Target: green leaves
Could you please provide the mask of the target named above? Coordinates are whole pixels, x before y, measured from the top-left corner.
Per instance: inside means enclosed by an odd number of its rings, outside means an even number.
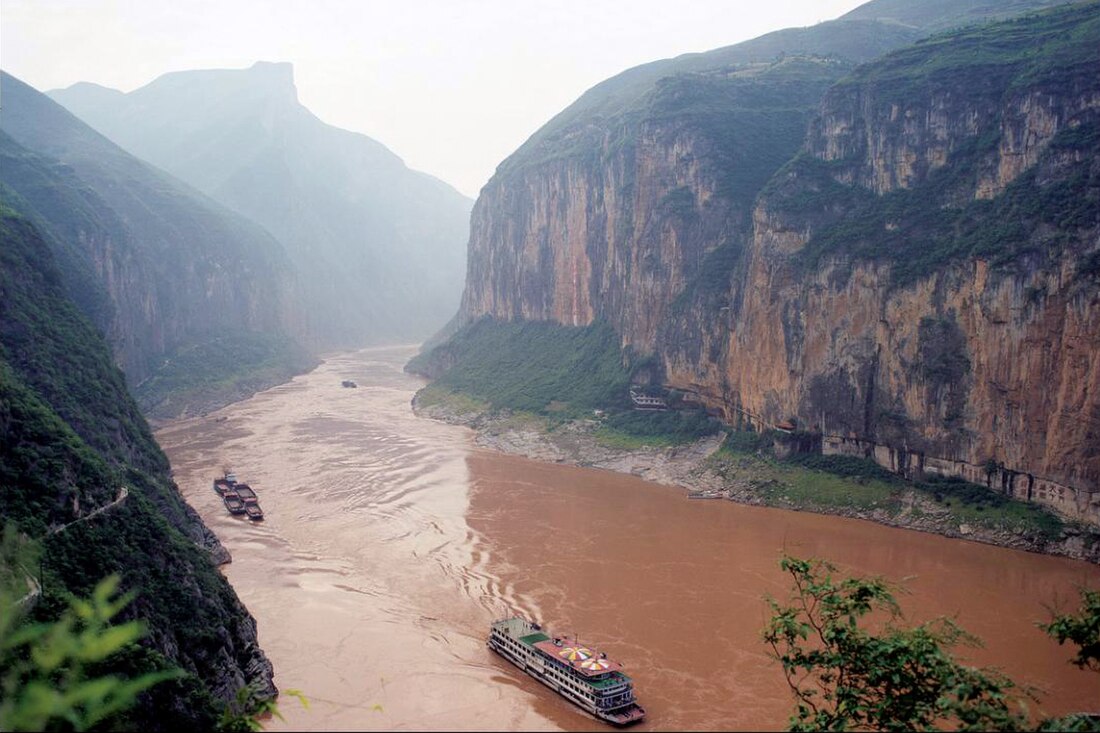
[[[105,659],[134,643],[145,634],[144,626],[136,620],[112,626],[112,621],[133,598],[132,594],[117,596],[118,576],[110,576],[98,584],[89,599],[73,599],[68,610],[56,622],[16,625],[15,606],[4,602],[6,622],[0,624],[0,666],[4,671],[1,679],[0,730],[39,730],[61,722],[78,731],[85,730],[130,707],[140,693],[161,682],[183,676],[180,670],[157,671],[126,680],[114,675],[90,676],[84,666]]]
[[[217,729],[221,733],[252,733],[265,730],[259,719],[269,714],[285,722],[275,699],[257,696],[254,687],[246,686],[237,690],[235,704],[226,707],[219,721]],[[305,710],[310,709],[309,701],[300,690],[288,689],[280,694],[296,698]]]
[[[891,585],[881,578],[834,578],[835,566],[823,560],[782,557],[780,567],[790,575],[794,589],[787,603],[766,599],[773,614],[762,635],[780,663],[798,706],[789,721],[790,730],[806,731],[863,729],[892,731],[941,730],[945,725],[960,730],[1012,730],[1025,726],[1027,721],[1006,694],[1015,685],[1000,673],[968,667],[955,661],[947,650],[959,644],[978,645],[978,640],[947,619],[939,619],[908,629],[896,625],[902,616]]]
[[[1057,614],[1049,624],[1039,624],[1041,628],[1061,644],[1069,641],[1079,647],[1078,652],[1072,661],[1078,667],[1100,672],[1100,590],[1080,588],[1081,608],[1074,614]]]

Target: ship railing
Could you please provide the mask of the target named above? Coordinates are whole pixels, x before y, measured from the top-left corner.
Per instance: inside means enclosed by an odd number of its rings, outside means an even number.
[[[602,709],[609,710],[627,706],[635,703],[636,699],[633,695],[629,695],[611,699],[603,698],[596,700],[597,707]]]

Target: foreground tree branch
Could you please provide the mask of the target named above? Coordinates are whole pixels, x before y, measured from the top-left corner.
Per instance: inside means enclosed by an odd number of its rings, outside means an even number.
[[[955,661],[949,650],[959,645],[977,646],[980,642],[948,619],[937,619],[909,629],[896,624],[902,618],[891,586],[881,578],[834,578],[836,568],[828,562],[783,556],[780,565],[791,577],[794,591],[787,604],[767,599],[773,615],[764,630],[764,639],[782,666],[798,708],[789,721],[790,730],[880,730],[884,731],[939,730],[1017,730],[1029,727],[1017,700],[1008,697],[1015,684],[997,671],[971,667]],[[882,630],[868,630],[869,615]]]

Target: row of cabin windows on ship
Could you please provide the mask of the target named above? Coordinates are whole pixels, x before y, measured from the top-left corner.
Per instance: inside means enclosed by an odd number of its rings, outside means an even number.
[[[552,667],[549,671],[549,674],[570,687],[579,694],[591,700],[595,700],[596,696],[582,686],[575,682],[573,678],[568,675],[564,674]]]
[[[562,673],[553,667],[548,670],[550,675],[571,688],[579,694],[591,700],[595,700],[597,696],[580,685],[571,677]],[[517,642],[506,636],[502,638],[507,647],[509,647],[513,652],[522,656],[525,654],[519,642]],[[554,664],[560,664],[555,659]]]

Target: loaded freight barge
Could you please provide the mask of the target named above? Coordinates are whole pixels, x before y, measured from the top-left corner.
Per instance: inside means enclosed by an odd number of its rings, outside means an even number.
[[[487,645],[526,672],[597,718],[616,725],[625,725],[641,721],[646,714],[635,698],[632,679],[622,672],[622,664],[608,659],[606,655],[578,643],[574,638],[549,636],[539,625],[518,617],[513,617],[493,622]]]
[[[258,497],[248,484],[239,483],[234,473],[226,472],[223,478],[215,479],[213,483],[213,490],[220,495],[228,511],[232,514],[246,514],[250,520],[259,521],[264,520],[264,514],[258,503]]]

